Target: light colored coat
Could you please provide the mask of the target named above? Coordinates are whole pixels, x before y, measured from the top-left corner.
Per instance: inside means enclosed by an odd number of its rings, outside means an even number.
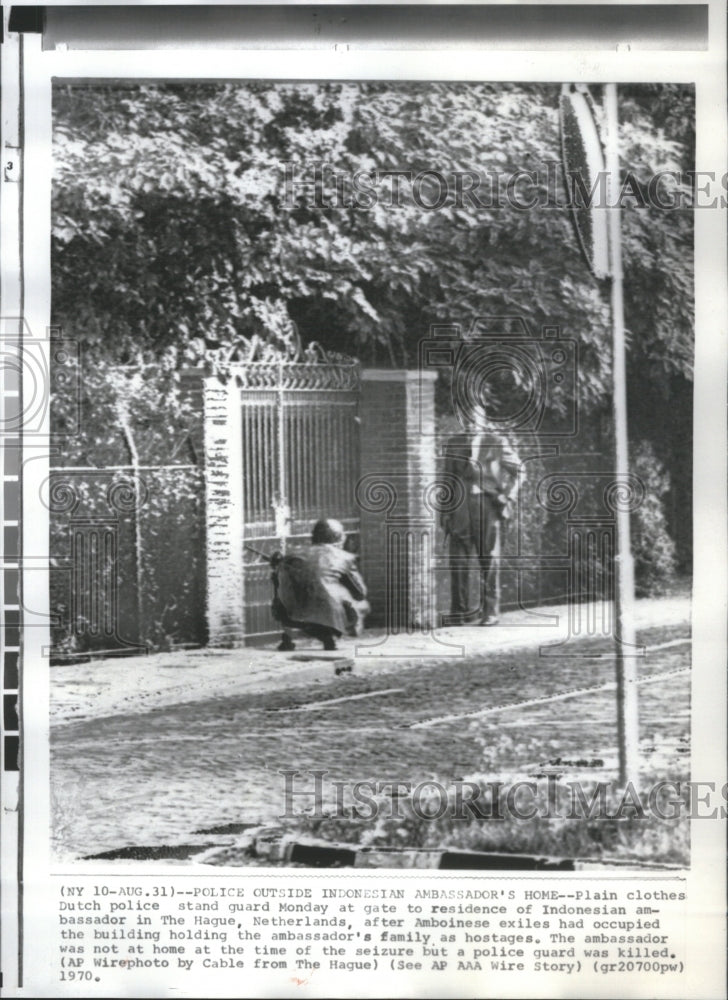
[[[361,633],[364,618],[369,610],[364,582],[358,570],[355,556],[334,544],[321,544],[305,549],[292,551],[282,558],[277,568],[278,597],[291,623],[314,624],[331,628],[342,634],[357,635]]]

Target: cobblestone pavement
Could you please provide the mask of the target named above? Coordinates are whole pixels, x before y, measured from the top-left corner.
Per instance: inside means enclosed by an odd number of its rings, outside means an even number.
[[[285,809],[283,769],[301,771],[296,789],[313,789],[310,771],[327,771],[327,780],[445,781],[474,774],[528,774],[550,760],[602,761],[589,777],[615,774],[614,659],[569,655],[580,650],[568,643],[538,656],[539,647],[567,637],[566,609],[540,609],[539,628],[529,627],[515,614],[495,628],[439,630],[437,640],[463,646],[463,656],[422,636],[404,638],[396,649],[383,635],[367,635],[367,650],[349,643],[338,654],[324,654],[307,640],[292,654],[262,648],[220,652],[201,650],[56,667],[51,670],[51,759],[54,846],[58,857],[77,858],[127,846],[173,844],[211,826],[274,821]],[[649,651],[639,662],[641,738],[644,767],[657,774],[685,773],[689,724],[689,601],[679,598],[638,602],[637,623]],[[336,676],[334,667],[353,661],[354,671]]]

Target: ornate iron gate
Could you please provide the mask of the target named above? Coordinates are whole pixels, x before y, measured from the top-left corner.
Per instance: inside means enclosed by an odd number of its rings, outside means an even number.
[[[322,516],[335,517],[343,523],[348,535],[348,547],[358,546],[359,514],[354,491],[359,474],[359,432],[358,421],[359,373],[357,364],[259,363],[248,364],[240,373],[242,422],[244,541],[266,555],[291,545],[308,544],[312,523]],[[270,612],[272,592],[269,567],[266,562],[246,549],[244,557],[245,633],[251,640],[275,632],[277,627]]]

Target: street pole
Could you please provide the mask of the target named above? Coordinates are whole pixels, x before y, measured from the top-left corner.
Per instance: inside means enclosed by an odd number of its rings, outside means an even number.
[[[620,784],[624,786],[630,781],[636,781],[639,771],[639,745],[636,652],[633,612],[634,592],[634,576],[630,537],[630,516],[627,503],[617,504],[617,541],[615,563],[615,635],[619,769]],[[629,470],[624,316],[622,260],[619,153],[617,87],[612,83],[605,86],[605,102],[607,133],[606,165],[608,178],[608,203],[611,299],[613,334],[613,394],[615,437],[615,469],[617,486],[627,487]]]

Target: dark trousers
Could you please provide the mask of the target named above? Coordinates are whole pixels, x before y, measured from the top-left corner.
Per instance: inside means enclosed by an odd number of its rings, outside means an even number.
[[[320,641],[325,645],[337,638],[343,634],[338,630],[330,626],[321,625],[317,623],[308,623],[292,620],[288,614],[278,595],[277,582],[274,580],[274,597],[272,605],[272,615],[285,629],[297,629],[309,636]],[[283,637],[287,635],[286,630]],[[290,640],[290,636],[286,637]]]
[[[296,626],[307,635],[322,642],[332,639],[340,637],[342,633],[333,627],[316,624],[298,623]]]
[[[497,610],[496,577],[495,559],[493,553],[496,542],[500,511],[494,498],[487,494],[473,494],[467,498],[467,523],[456,526],[450,535],[451,611],[460,621],[478,614],[482,617],[494,616]],[[480,586],[479,606],[476,610],[470,607],[470,582],[473,563],[478,566]]]
[[[318,640],[325,644],[329,641],[341,636],[341,632],[333,627],[312,623],[307,623],[295,621],[286,616],[278,619],[283,626],[284,630],[293,629],[299,630],[308,636]]]

